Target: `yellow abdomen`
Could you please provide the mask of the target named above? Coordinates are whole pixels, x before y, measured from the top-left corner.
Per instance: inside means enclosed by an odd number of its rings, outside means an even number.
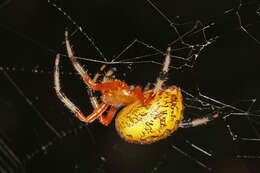
[[[175,87],[170,87],[164,90],[162,89],[157,92],[157,93],[149,104],[150,105],[145,106],[138,100],[124,108],[118,115],[116,119],[116,128],[121,137],[130,142],[136,143],[145,144],[151,143],[167,137],[171,134],[178,128],[178,124],[182,121],[183,117],[183,105],[181,92],[179,88]],[[147,97],[153,90],[149,90],[143,94]]]

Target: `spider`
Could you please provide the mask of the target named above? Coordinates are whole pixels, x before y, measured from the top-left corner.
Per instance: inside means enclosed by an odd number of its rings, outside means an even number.
[[[87,72],[75,58],[68,38],[68,31],[65,31],[65,40],[68,56],[75,69],[89,88],[90,98],[94,111],[86,117],[75,104],[71,101],[66,96],[61,90],[59,76],[59,65],[60,55],[57,54],[55,63],[54,78],[55,90],[57,95],[61,102],[63,102],[67,108],[71,110],[78,119],[86,123],[90,123],[97,119],[105,126],[109,125],[119,108],[124,107],[118,114],[115,122],[117,131],[122,138],[129,142],[141,144],[148,144],[165,138],[172,134],[178,127],[186,128],[193,127],[207,123],[218,117],[217,113],[198,118],[193,120],[183,121],[183,113],[184,107],[182,97],[181,89],[175,86],[173,86],[163,89],[162,87],[167,78],[168,71],[171,58],[171,47],[168,47],[162,70],[153,89],[142,92],[141,86],[129,86],[123,81],[116,79],[110,80],[108,77],[113,73],[110,70],[104,77],[102,82],[96,82],[96,80],[99,75],[98,72],[92,80]],[[96,91],[100,91],[102,94],[101,98],[102,102],[99,104],[96,98],[91,94],[93,90]],[[108,108],[107,114],[105,117],[103,114]],[[104,66],[100,69],[103,70]]]

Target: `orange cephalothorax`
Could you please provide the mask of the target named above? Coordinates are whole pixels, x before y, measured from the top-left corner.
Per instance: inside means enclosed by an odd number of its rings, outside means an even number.
[[[132,103],[136,100],[139,99],[142,101],[144,100],[143,94],[140,98],[137,91],[136,93],[136,88],[133,89],[135,90],[130,90],[130,89],[126,83],[118,80],[113,80],[115,81],[110,81],[105,83],[101,83],[106,87],[104,87],[101,89],[102,93],[102,100],[104,103],[112,105],[116,107],[125,106]],[[141,94],[142,94],[141,90],[141,88],[139,92]]]

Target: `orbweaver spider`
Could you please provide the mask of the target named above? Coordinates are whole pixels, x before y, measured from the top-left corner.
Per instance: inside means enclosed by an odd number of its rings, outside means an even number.
[[[119,108],[123,106],[125,107],[118,115],[116,119],[116,128],[121,137],[130,142],[142,144],[148,144],[162,139],[167,137],[175,131],[179,127],[185,128],[192,127],[208,123],[210,121],[218,117],[218,114],[210,115],[190,121],[182,122],[184,106],[183,105],[182,96],[180,88],[172,86],[162,90],[162,84],[166,81],[171,57],[171,48],[168,47],[162,70],[155,85],[154,89],[146,91],[143,93],[140,87],[129,86],[124,82],[117,79],[113,80],[109,80],[105,76],[102,82],[96,83],[98,72],[93,80],[90,77],[87,72],[77,61],[73,54],[68,37],[68,31],[65,31],[65,39],[68,56],[70,59],[75,69],[89,88],[89,90],[102,91],[102,102],[99,104],[96,98],[92,96],[91,101],[94,110],[90,115],[86,116],[81,112],[79,108],[72,103],[61,90],[59,76],[59,61],[60,57],[58,53],[57,58],[56,56],[54,75],[56,93],[59,99],[64,103],[67,108],[71,110],[78,119],[86,123],[90,123],[97,119],[104,125],[109,125]],[[106,117],[102,114],[109,108]]]

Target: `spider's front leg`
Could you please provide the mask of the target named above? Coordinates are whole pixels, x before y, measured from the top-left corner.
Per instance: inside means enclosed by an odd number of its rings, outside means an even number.
[[[84,122],[90,123],[91,122],[100,117],[108,107],[110,105],[103,103],[99,104],[96,108],[90,115],[86,117],[75,104],[71,101],[69,99],[61,90],[59,75],[59,64],[60,56],[61,55],[57,54],[55,62],[54,76],[54,80],[55,90],[58,97],[65,105],[66,107],[72,111],[77,118]],[[108,120],[104,121],[105,122]]]
[[[71,46],[69,42],[68,35],[68,31],[65,31],[65,41],[68,55],[75,69],[82,78],[86,85],[92,89],[96,90],[95,89],[95,84],[91,79],[87,72],[84,69],[77,61],[73,54],[73,52],[71,48]]]

